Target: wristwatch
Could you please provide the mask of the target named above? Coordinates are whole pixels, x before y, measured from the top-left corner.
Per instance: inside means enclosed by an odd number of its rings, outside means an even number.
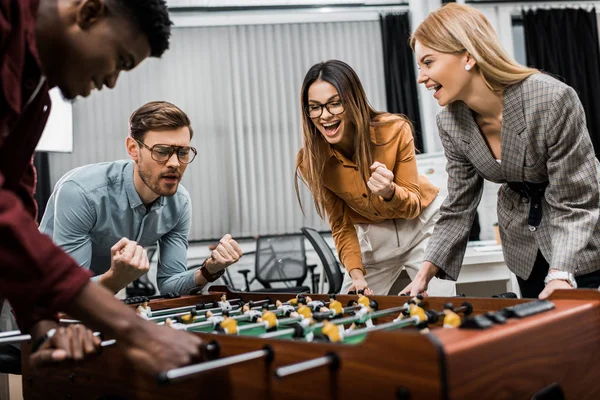
[[[224,274],[225,270],[226,269],[223,269],[213,274],[210,273],[207,268],[206,265],[209,259],[206,259],[203,263],[200,269],[201,274],[207,282],[213,282],[217,280]]]
[[[569,272],[565,271],[553,271],[555,272],[551,272],[545,277],[544,282],[546,286],[550,281],[555,280],[563,280],[568,282],[573,288],[577,288],[577,283],[573,274]]]

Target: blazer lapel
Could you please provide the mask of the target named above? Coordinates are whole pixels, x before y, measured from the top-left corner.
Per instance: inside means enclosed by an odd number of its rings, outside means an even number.
[[[523,181],[523,169],[526,151],[526,145],[525,134],[526,126],[522,100],[522,84],[516,84],[506,88],[504,95],[504,99],[503,118],[501,132],[501,155],[502,159],[501,164],[502,173],[505,179],[510,182],[516,182]]]
[[[500,166],[494,158],[482,135],[482,134],[473,116],[471,111],[464,103],[460,102],[459,109],[459,116],[458,120],[462,130],[461,138],[467,145],[467,149],[466,156],[485,179],[497,182],[503,180]]]

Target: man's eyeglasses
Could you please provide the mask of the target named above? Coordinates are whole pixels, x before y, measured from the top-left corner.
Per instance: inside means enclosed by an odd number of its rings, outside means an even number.
[[[150,150],[152,159],[159,163],[165,163],[171,158],[174,153],[176,153],[178,159],[181,164],[188,164],[192,162],[195,158],[197,154],[197,150],[193,147],[189,146],[174,146],[162,144],[157,144],[151,147],[147,146],[146,144],[139,140],[135,139],[138,143],[149,150]]]
[[[305,107],[305,111],[310,118],[319,118],[323,112],[323,108],[326,108],[331,115],[338,115],[344,112],[344,108],[343,104],[340,100],[336,100],[323,104],[310,104]]]

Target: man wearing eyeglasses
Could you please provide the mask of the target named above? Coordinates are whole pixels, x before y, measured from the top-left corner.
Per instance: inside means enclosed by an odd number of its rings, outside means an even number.
[[[167,102],[150,102],[137,109],[131,116],[129,122],[129,136],[126,141],[127,150],[132,160],[92,164],[72,170],[59,180],[50,198],[39,229],[47,234],[82,266],[91,270],[96,281],[115,293],[149,271],[149,261],[144,247],[158,243],[159,251],[157,282],[161,292],[175,292],[186,294],[219,278],[228,266],[238,261],[243,254],[238,244],[229,234],[225,235],[200,269],[187,271],[188,235],[191,223],[191,202],[187,190],[179,183],[188,165],[198,153],[191,145],[193,132],[188,116],[176,106]]]

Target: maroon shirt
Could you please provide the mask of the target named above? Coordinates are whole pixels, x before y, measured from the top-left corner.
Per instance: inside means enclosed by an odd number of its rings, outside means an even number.
[[[90,274],[53,243],[49,237],[39,232],[35,218],[37,209],[33,194],[35,186],[35,171],[32,161],[33,154],[45,126],[50,110],[49,87],[43,78],[35,39],[36,15],[39,0],[0,0],[0,296],[9,300],[16,314],[19,327],[26,332],[34,322],[44,318],[52,318],[55,311],[60,311],[89,281]]]

